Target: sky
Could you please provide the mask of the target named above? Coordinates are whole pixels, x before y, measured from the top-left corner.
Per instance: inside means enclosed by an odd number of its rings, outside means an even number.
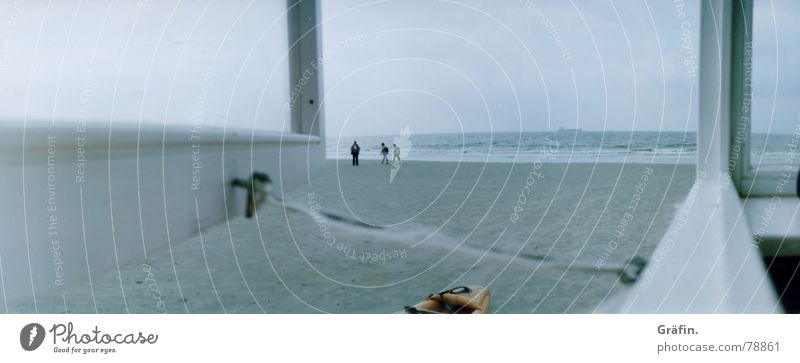
[[[696,106],[696,67],[699,2],[686,2],[682,8],[669,1],[430,1],[347,1],[323,2],[325,47],[340,50],[325,61],[326,111],[329,135],[392,134],[407,125],[416,132],[537,131],[556,130],[560,127],[590,130],[694,130],[697,123],[692,111]],[[687,31],[684,38],[681,23]]]
[[[800,125],[800,74],[800,29],[800,2],[792,0],[775,0],[771,1],[754,1],[753,40],[753,108],[752,114],[754,131],[765,133],[790,133]]]
[[[0,0],[0,120],[52,121],[66,123],[80,121],[122,124],[189,125],[280,130],[289,116],[286,106],[289,91],[288,38],[285,1],[226,0],[222,1],[177,0]]]
[[[696,127],[699,1],[541,0],[323,0],[322,9],[324,99],[326,135],[394,135],[407,126],[413,133],[549,131],[562,127],[589,130],[694,131]],[[162,124],[194,124],[280,131],[287,126],[289,88],[285,0],[122,0],[111,2],[103,0],[0,0],[0,120],[37,120],[70,123],[82,118],[97,122]],[[800,2],[788,0],[755,1],[753,127],[756,132],[791,132],[800,119],[796,100],[800,88],[800,36]]]

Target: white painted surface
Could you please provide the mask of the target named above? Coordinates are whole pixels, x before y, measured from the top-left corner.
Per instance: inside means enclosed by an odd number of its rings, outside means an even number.
[[[679,209],[668,231],[651,257],[645,270],[617,312],[648,313],[762,313],[783,312],[765,269],[761,254],[753,242],[752,234],[738,196],[733,188],[724,186],[718,180],[698,178],[687,200]]]
[[[197,230],[243,213],[245,192],[228,187],[233,177],[246,178],[255,170],[268,173],[274,180],[276,192],[300,185],[319,173],[325,158],[323,113],[321,98],[321,67],[306,80],[299,109],[290,107],[288,91],[303,79],[303,69],[290,67],[292,59],[303,65],[319,59],[318,1],[303,1],[288,15],[291,2],[259,3],[232,0],[209,7],[207,17],[182,12],[166,24],[165,4],[108,4],[109,22],[105,33],[90,29],[98,23],[80,23],[72,41],[63,32],[45,31],[49,39],[36,54],[27,42],[15,41],[13,72],[23,78],[17,83],[13,77],[4,82],[0,128],[0,188],[4,196],[0,211],[0,258],[4,280],[2,288],[8,299],[32,299],[35,292],[55,288],[63,273],[63,281],[86,281],[90,274],[113,269],[131,259],[195,234]],[[71,7],[72,2],[45,7],[42,2],[22,3],[24,15],[44,19],[42,12]],[[33,33],[23,30],[41,23],[20,21],[14,33],[23,41]],[[94,58],[73,50],[96,43],[101,52]],[[192,37],[184,33],[192,27],[180,19],[202,19]],[[80,10],[97,12],[101,3],[93,2]],[[128,43],[118,41],[119,32],[132,35]],[[64,63],[63,78],[50,74]],[[35,74],[42,82],[28,82],[27,74]],[[79,32],[88,30],[97,37],[81,37]],[[48,122],[30,122],[38,115]],[[304,133],[255,131],[266,129]],[[129,53],[118,47],[132,46]],[[202,11],[192,3],[189,10]],[[131,18],[143,21],[132,25]],[[48,28],[59,23],[46,22]]]

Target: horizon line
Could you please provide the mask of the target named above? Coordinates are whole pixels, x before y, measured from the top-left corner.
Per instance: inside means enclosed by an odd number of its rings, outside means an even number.
[[[506,134],[511,133],[530,133],[534,132],[545,133],[570,132],[574,130],[565,130],[561,131],[557,130],[540,130],[536,131],[473,131],[458,133],[460,132],[437,132],[411,133],[418,135],[436,135],[459,134],[470,134],[493,133],[502,133]],[[580,129],[580,132],[677,132],[696,133],[696,130],[687,131],[685,130],[590,130]],[[359,137],[382,136],[392,136],[397,134],[361,134],[359,135],[341,135],[341,137]],[[326,138],[335,138],[338,136],[326,136]]]

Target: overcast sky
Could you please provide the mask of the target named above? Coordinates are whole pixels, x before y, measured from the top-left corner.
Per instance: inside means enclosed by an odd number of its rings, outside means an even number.
[[[699,28],[699,1],[564,1],[560,0],[484,1],[377,1],[349,0],[323,2],[325,42],[329,56],[325,63],[328,136],[367,134],[395,134],[406,125],[417,132],[504,131],[535,131],[577,127],[587,130],[696,130],[696,125],[698,32]],[[770,1],[756,2],[754,126],[755,131],[790,132],[798,120],[797,96],[800,78],[798,72],[800,1],[778,0],[774,17]]]
[[[285,107],[290,86],[286,58],[288,46],[285,0],[254,1],[248,0],[209,1],[205,0],[23,0],[0,0],[0,119],[52,120],[67,123],[83,118],[88,122],[203,125],[280,130],[289,114]]]
[[[374,2],[348,0],[324,3],[326,42],[329,48],[347,39],[366,35],[364,40],[338,52],[326,62],[328,134],[395,133],[406,124],[418,132],[501,131],[536,131],[578,127],[587,130],[694,130],[696,123],[690,111],[696,101],[696,69],[685,66],[682,61],[697,56],[698,4],[685,4],[683,19],[671,1],[469,1],[451,2],[426,0]],[[689,36],[684,45],[680,25],[685,21]]]
[[[771,1],[754,1],[753,44],[754,51],[753,64],[753,97],[754,101],[753,114],[753,127],[756,132],[770,132],[789,133],[800,124],[800,67],[800,1],[792,0],[775,0]]]
[[[698,54],[699,1],[472,0],[460,1],[424,0],[323,0],[325,108],[328,135],[396,134],[407,125],[414,133],[556,130],[561,127],[589,130],[696,130],[697,75],[694,63]],[[73,122],[80,116],[99,121],[188,124],[281,130],[288,115],[284,107],[290,89],[286,59],[287,36],[284,0],[174,0],[152,1],[120,0],[0,0],[0,119],[17,120],[21,118]],[[790,0],[756,1],[754,41],[754,130],[789,133],[800,119],[797,96],[800,91],[800,2]]]

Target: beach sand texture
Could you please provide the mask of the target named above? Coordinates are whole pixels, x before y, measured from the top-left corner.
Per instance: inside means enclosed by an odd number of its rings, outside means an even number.
[[[615,274],[584,270],[546,268],[520,255],[544,255],[586,266],[618,264],[635,255],[648,257],[666,231],[677,206],[685,197],[694,179],[694,165],[499,163],[405,162],[390,184],[390,167],[366,160],[357,168],[345,160],[330,162],[322,176],[279,197],[312,208],[322,207],[397,232],[393,239],[355,237],[303,215],[287,213],[272,206],[259,211],[257,220],[238,217],[203,230],[199,235],[158,251],[148,251],[150,256],[126,264],[121,270],[92,274],[92,282],[70,283],[62,290],[37,293],[38,312],[68,313],[224,313],[391,313],[418,302],[429,293],[457,285],[486,285],[492,291],[492,313],[590,313],[620,287]],[[405,232],[417,226],[439,231],[430,238],[404,241]],[[30,300],[9,303],[9,312],[34,312]]]

